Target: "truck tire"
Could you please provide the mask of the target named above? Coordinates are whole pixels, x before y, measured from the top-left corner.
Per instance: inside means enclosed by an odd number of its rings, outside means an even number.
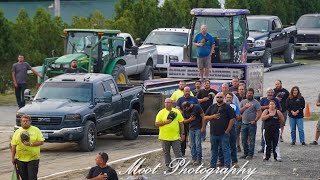
[[[267,48],[266,47],[265,52],[262,58],[261,59],[261,63],[265,64],[264,65],[264,67],[270,67],[272,66],[273,56],[272,50],[271,48]]]
[[[116,64],[112,72],[112,75],[115,80],[117,84],[127,84],[129,82],[128,77],[125,70],[124,66],[120,64]]]
[[[139,117],[138,111],[134,109],[131,110],[130,118],[123,124],[122,133],[125,139],[132,140],[137,138],[139,134],[140,130]]]
[[[87,121],[84,128],[84,135],[82,139],[81,141],[80,139],[79,146],[80,150],[85,152],[89,152],[94,150],[96,145],[97,136],[97,132],[95,124],[91,121]]]
[[[293,63],[295,60],[295,53],[294,44],[290,43],[289,43],[285,51],[284,52],[284,59],[285,63]]]
[[[153,69],[152,66],[148,65],[147,65],[144,70],[140,75],[140,80],[152,80],[154,77],[153,73]]]

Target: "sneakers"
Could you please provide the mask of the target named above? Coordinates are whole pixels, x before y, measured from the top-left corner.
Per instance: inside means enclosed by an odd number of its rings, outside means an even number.
[[[168,172],[172,172],[172,168],[171,168],[167,166],[166,172],[167,171]]]
[[[200,166],[201,165],[201,161],[196,161],[196,162],[192,164],[195,166]]]
[[[282,136],[280,136],[280,142],[284,142]]]
[[[253,159],[253,156],[248,156],[247,155],[246,160],[250,160]]]
[[[265,159],[264,157],[263,162],[268,162],[270,160],[266,158]]]
[[[241,147],[239,146],[237,146],[237,152],[241,152]]]
[[[282,162],[282,160],[280,159],[274,159],[275,162]]]
[[[225,164],[220,161],[218,161],[217,164],[218,167],[223,167],[224,165]]]
[[[245,155],[238,157],[241,159],[246,159],[247,156]]]
[[[239,168],[240,166],[236,163],[232,163],[232,166],[235,168]]]
[[[310,143],[310,145],[318,145],[318,142],[316,141],[312,141],[314,142]]]
[[[295,145],[295,142],[292,142],[291,145]]]
[[[303,144],[301,145],[306,146],[306,143],[304,142],[301,143]]]

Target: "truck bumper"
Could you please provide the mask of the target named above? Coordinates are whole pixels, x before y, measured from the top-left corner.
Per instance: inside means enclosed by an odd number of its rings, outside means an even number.
[[[155,68],[154,69],[154,75],[158,75],[163,76],[165,75],[166,77],[167,73],[167,68],[157,67]]]
[[[262,58],[265,52],[265,50],[261,50],[257,51],[251,51],[253,52],[248,51],[247,56],[248,59],[258,59]]]
[[[42,130],[40,129],[45,139],[45,142],[61,142],[59,143],[68,142],[73,142],[81,140],[83,136],[83,133],[84,127],[74,127],[72,128],[63,128],[59,130]],[[14,128],[15,130],[19,128],[19,126],[15,126]]]
[[[320,43],[296,43],[295,47],[296,51],[303,52],[309,52],[320,51]]]

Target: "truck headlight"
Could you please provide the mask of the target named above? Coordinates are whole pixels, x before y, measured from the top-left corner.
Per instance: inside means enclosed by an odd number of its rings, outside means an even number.
[[[81,115],[79,114],[68,114],[70,115],[65,115],[65,119],[70,120],[76,120],[81,119]]]
[[[176,56],[170,55],[169,58],[169,62],[178,62],[178,56]]]
[[[261,47],[265,46],[265,40],[259,40],[255,41],[255,47]]]
[[[81,115],[79,114],[69,114],[71,115],[66,115],[65,117],[64,124],[68,125],[72,125],[81,124]]]

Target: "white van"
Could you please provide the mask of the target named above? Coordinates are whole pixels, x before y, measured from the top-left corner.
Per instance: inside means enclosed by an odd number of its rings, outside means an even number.
[[[159,75],[162,77],[166,77],[167,73],[167,68],[169,67],[169,63],[172,62],[182,62],[183,59],[187,58],[187,48],[188,40],[190,32],[190,29],[180,28],[160,28],[152,31],[147,37],[143,44],[146,45],[156,45],[158,54],[157,57],[157,63],[154,72],[155,75]]]

